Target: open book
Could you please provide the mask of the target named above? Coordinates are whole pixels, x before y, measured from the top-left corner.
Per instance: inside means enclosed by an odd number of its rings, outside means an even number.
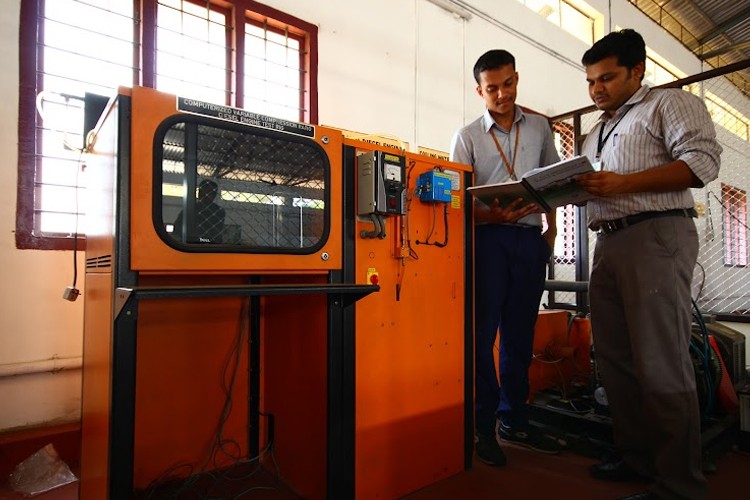
[[[539,212],[548,212],[557,207],[572,204],[583,204],[594,196],[586,191],[574,180],[577,176],[595,171],[587,156],[577,156],[575,157],[529,171],[518,181],[513,181],[502,183],[470,187],[466,190],[486,204],[491,205],[496,198],[501,206],[506,206],[518,198],[524,199],[518,207],[534,202],[539,208]]]

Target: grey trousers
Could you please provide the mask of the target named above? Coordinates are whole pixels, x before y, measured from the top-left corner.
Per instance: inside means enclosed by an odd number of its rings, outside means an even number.
[[[613,423],[615,443],[627,464],[637,471],[653,477],[655,482],[652,491],[660,498],[704,499],[707,495],[707,485],[701,466],[700,418],[694,368],[689,353],[692,317],[691,308],[691,283],[698,252],[697,230],[692,219],[677,216],[650,219],[610,234],[597,236],[590,286],[591,320],[597,366],[608,397]]]

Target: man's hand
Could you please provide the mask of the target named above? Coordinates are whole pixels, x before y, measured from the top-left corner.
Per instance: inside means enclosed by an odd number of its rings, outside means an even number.
[[[611,171],[601,171],[578,176],[576,180],[586,191],[597,196],[604,197],[612,196],[627,192],[625,176]]]
[[[602,171],[582,175],[576,178],[577,182],[588,192],[601,197],[605,197],[628,193],[651,192],[660,192],[679,191],[693,187],[702,187],[703,183],[692,171],[688,165],[682,160],[676,160],[661,166],[642,171],[626,174],[620,174],[610,171]]]
[[[502,208],[497,198],[487,207],[475,206],[474,211],[475,221],[485,223],[513,223],[529,214],[536,212],[538,208],[536,204],[531,204],[521,205],[523,199],[519,198]]]

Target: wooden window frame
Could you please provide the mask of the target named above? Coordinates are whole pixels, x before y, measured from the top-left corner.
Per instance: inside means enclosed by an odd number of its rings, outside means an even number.
[[[42,74],[36,72],[43,64],[44,20],[41,16],[44,10],[45,0],[22,0],[20,12],[19,64],[18,174],[17,187],[15,240],[17,249],[63,250],[84,249],[84,238],[43,236],[35,234],[34,226],[36,221],[35,198],[36,180],[42,158],[37,155],[41,139],[37,136],[36,96],[42,89]],[[318,124],[317,72],[318,68],[318,29],[315,25],[273,8],[252,0],[211,0],[211,4],[224,9],[231,9],[231,24],[233,36],[228,39],[228,46],[235,56],[229,67],[232,73],[228,78],[228,93],[234,95],[235,101],[228,104],[242,108],[244,101],[244,24],[252,22],[261,22],[277,30],[285,30],[305,40],[301,95],[302,122]],[[134,0],[134,33],[133,84],[155,88],[156,54],[155,28],[157,0]],[[204,6],[206,1],[186,0]]]

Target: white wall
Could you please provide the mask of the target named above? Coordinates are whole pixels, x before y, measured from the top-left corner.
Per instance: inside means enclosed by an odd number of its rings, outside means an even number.
[[[0,165],[0,199],[4,200],[0,205],[0,261],[5,285],[0,293],[0,373],[24,368],[24,364],[56,357],[62,358],[81,357],[83,301],[71,303],[62,299],[63,290],[73,281],[72,252],[16,250],[14,236],[15,222],[18,137],[18,45],[20,0],[3,0],[0,12],[0,64],[3,68],[3,76],[0,80],[0,128],[4,131],[0,136],[0,149],[3,153]],[[56,374],[43,374],[0,377],[0,431],[52,421],[70,421],[79,418],[80,409],[80,371],[62,371]]]
[[[464,21],[423,0],[265,0],[268,5],[319,26],[319,114],[321,123],[366,133],[394,135],[409,143],[412,151],[418,145],[447,151],[453,131],[484,111],[470,71],[477,57],[490,48],[506,48],[515,54],[520,75],[519,103],[551,116],[588,105],[584,73],[578,64],[586,46],[514,0],[473,0],[466,2],[477,10],[470,21]],[[0,196],[5,201],[0,207],[0,258],[6,279],[0,302],[0,365],[13,365],[55,357],[79,357],[81,352],[83,303],[62,301],[61,294],[72,278],[72,253],[66,252],[16,250],[14,241],[17,157],[18,91],[18,36],[20,0],[3,0],[0,12],[0,63],[4,72],[0,84],[0,125],[4,132],[0,137],[4,161],[0,165]],[[80,412],[80,371],[0,378],[0,431],[50,422],[76,420]],[[701,71],[700,63],[673,39],[624,0],[612,0],[611,24],[639,29],[651,47],[689,75]],[[610,0],[589,0],[589,5],[607,15]],[[611,17],[605,15],[605,31]]]

